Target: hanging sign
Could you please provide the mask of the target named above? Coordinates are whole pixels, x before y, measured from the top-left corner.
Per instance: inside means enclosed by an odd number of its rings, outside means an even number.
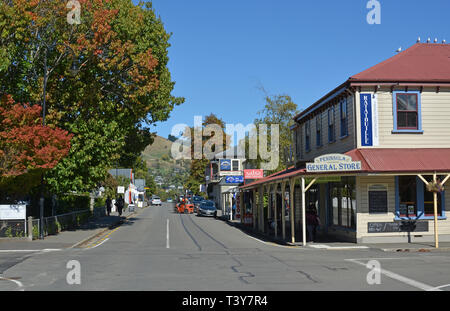
[[[314,163],[306,163],[306,172],[335,172],[354,171],[358,171],[362,170],[360,161],[353,161],[351,157],[346,155],[338,154],[328,154],[330,155],[325,155],[318,157],[314,159]]]

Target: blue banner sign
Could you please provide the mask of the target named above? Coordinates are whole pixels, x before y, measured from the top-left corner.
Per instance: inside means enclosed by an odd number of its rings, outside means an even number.
[[[228,183],[243,183],[244,181],[244,177],[242,176],[226,176],[225,178],[225,182]]]
[[[373,146],[373,135],[372,131],[373,127],[372,122],[372,94],[360,94],[360,104],[361,126],[361,146]]]
[[[231,171],[231,160],[227,159],[221,159],[220,162],[220,170],[223,171]]]

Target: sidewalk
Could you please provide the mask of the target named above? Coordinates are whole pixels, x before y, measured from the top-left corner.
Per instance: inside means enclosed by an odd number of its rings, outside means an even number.
[[[56,235],[47,236],[42,240],[35,240],[31,241],[27,239],[0,239],[0,250],[31,250],[58,249],[71,248],[100,234],[118,225],[124,218],[128,218],[140,212],[142,209],[137,208],[135,211],[130,213],[127,208],[122,214],[122,219],[115,213],[108,217],[108,216],[93,218],[76,230],[64,231]]]
[[[307,247],[316,249],[337,250],[374,249],[386,252],[450,252],[450,242],[440,242],[438,250],[435,247],[434,242],[392,243],[365,243],[367,244],[335,241],[319,237],[317,242],[308,242]],[[254,230],[252,226],[247,226],[241,223],[239,219],[230,221],[228,216],[222,215],[217,218],[226,222],[230,225],[235,227],[247,234],[266,242],[271,242],[286,246],[301,247],[303,243],[299,241],[294,244],[290,242],[290,236],[285,240],[261,232],[257,230]]]

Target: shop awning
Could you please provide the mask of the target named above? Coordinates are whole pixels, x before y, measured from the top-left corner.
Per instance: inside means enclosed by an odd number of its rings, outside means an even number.
[[[338,175],[354,175],[375,173],[382,174],[392,174],[396,173],[403,174],[412,173],[410,174],[440,173],[450,173],[450,148],[370,148],[365,149],[354,149],[344,154],[351,157],[353,161],[361,161],[362,170],[359,171],[347,172],[334,172],[322,173],[306,172],[306,168],[298,168],[292,167],[246,185],[239,187],[243,190],[253,188],[258,186],[284,180],[293,177],[301,175],[305,176]]]

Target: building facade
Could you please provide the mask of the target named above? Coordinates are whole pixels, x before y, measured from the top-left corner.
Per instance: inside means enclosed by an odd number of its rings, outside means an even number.
[[[295,166],[252,184],[241,187],[242,191],[255,192],[255,228],[276,235],[291,236],[292,241],[304,239],[305,208],[316,208],[321,221],[320,233],[337,240],[357,242],[433,241],[437,230],[440,240],[450,240],[450,221],[446,216],[450,209],[450,191],[437,191],[437,227],[435,227],[434,196],[433,187],[446,181],[450,173],[450,44],[422,44],[418,43],[403,52],[352,77],[295,117],[295,125],[292,129],[295,149]],[[269,194],[269,203],[266,208],[257,197]],[[275,223],[272,229],[268,223]]]

